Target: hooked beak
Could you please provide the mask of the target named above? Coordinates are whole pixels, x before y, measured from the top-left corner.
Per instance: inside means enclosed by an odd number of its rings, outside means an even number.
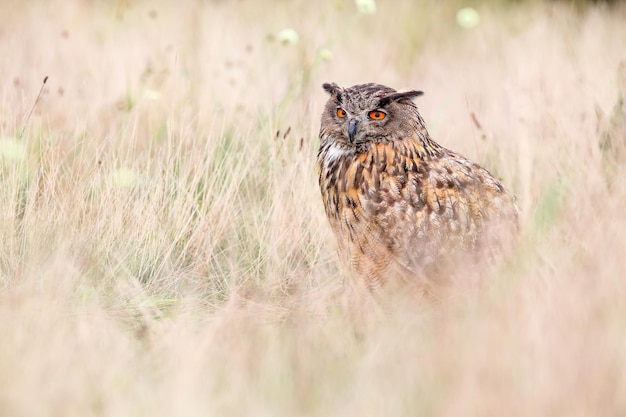
[[[354,137],[356,133],[357,121],[356,119],[351,119],[349,123],[348,134],[350,143],[354,143]]]

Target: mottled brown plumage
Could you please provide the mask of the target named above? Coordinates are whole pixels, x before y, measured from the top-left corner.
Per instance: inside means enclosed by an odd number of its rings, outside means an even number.
[[[322,114],[318,158],[319,180],[324,206],[332,228],[338,239],[340,252],[352,268],[372,287],[394,278],[409,280],[446,281],[446,273],[462,259],[487,257],[517,230],[518,211],[512,195],[487,170],[433,141],[412,99],[423,93],[419,91],[400,92],[380,84],[365,84],[343,89],[333,83],[322,86],[331,95]]]

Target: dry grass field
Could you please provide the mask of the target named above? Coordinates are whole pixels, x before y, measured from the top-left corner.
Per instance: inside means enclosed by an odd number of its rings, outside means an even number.
[[[455,16],[466,1],[377,1],[375,13],[363,13],[352,0],[327,1],[37,1],[0,0],[0,416],[624,416],[626,410],[626,5],[475,1],[480,20],[474,28],[461,28]],[[327,97],[320,85],[331,80],[343,85],[371,82],[426,91],[417,102],[434,139],[486,166],[516,193],[522,213],[522,232],[514,254],[478,288],[467,288],[430,302],[390,291],[383,307],[353,301],[342,284],[348,273],[339,263],[334,240],[323,211],[315,169],[320,112]],[[48,78],[33,110],[44,76]]]

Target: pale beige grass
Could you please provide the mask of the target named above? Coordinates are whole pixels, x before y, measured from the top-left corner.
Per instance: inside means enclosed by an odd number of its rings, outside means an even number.
[[[351,1],[320,5],[309,2],[76,2],[3,2],[0,6],[0,74],[0,163],[0,414],[15,416],[297,416],[435,416],[589,416],[626,414],[626,286],[624,279],[626,181],[623,160],[609,158],[598,145],[607,128],[624,140],[615,108],[625,89],[617,70],[626,59],[625,7],[574,9],[562,4],[480,7],[481,25],[469,32],[456,27],[454,2],[379,2],[375,16],[358,16]],[[523,212],[520,244],[512,258],[480,289],[461,289],[434,303],[390,293],[385,308],[356,304],[341,288],[346,272],[339,264],[319,196],[314,165],[320,112],[326,97],[319,85],[330,80],[346,85],[373,81],[427,92],[417,102],[435,140],[487,166],[516,192]],[[275,37],[283,27],[294,27],[301,37],[298,45],[282,46]],[[30,121],[24,121],[45,75],[50,79]],[[6,146],[25,146],[25,159],[11,158]],[[334,58],[324,62],[317,52],[330,47]]]

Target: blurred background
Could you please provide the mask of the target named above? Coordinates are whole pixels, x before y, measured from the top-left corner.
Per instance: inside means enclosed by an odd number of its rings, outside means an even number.
[[[626,415],[626,292],[623,263],[626,230],[624,164],[626,156],[626,4],[618,1],[544,1],[330,0],[325,2],[264,0],[101,1],[91,0],[37,1],[0,0],[0,415],[23,416],[219,415],[224,416],[530,415],[611,416]],[[368,82],[425,91],[416,102],[434,140],[487,167],[517,195],[523,227],[516,252],[494,272],[485,272],[485,288],[459,290],[436,302],[392,292],[383,307],[351,299],[343,284],[349,273],[339,262],[319,194],[315,164],[321,110],[327,98],[320,85],[326,81],[345,86]]]

